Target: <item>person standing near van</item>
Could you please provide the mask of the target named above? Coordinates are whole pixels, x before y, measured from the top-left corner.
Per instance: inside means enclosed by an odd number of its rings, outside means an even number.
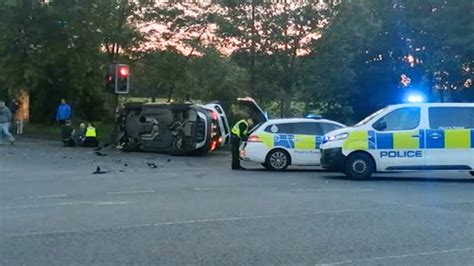
[[[254,122],[250,119],[246,120],[242,119],[235,124],[231,131],[231,143],[232,165],[232,170],[242,170],[246,169],[244,168],[240,165],[240,154],[239,149],[241,144],[243,140],[247,138],[249,128],[253,123]]]
[[[5,102],[1,101],[0,102],[0,134],[5,134],[12,145],[14,144],[15,140],[13,136],[10,132],[10,126],[12,119],[12,114],[8,107],[6,107]]]
[[[58,106],[56,116],[56,120],[61,126],[65,125],[67,120],[70,120],[72,115],[72,111],[71,106],[65,101],[67,100],[63,98],[62,100],[61,98],[61,104]]]

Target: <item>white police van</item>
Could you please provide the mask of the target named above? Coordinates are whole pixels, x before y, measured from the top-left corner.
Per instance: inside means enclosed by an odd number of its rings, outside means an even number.
[[[349,178],[360,179],[368,178],[375,172],[409,170],[465,170],[474,175],[474,103],[418,103],[416,104],[402,104],[389,106],[374,113],[354,126],[334,131],[324,137],[321,147],[321,165],[325,168],[344,172]]]

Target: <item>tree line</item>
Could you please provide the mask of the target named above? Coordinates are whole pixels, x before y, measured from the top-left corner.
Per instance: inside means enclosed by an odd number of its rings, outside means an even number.
[[[50,121],[57,103],[61,97],[69,98],[75,110],[75,115],[91,120],[105,119],[111,116],[110,97],[104,88],[107,65],[114,63],[125,63],[131,66],[132,96],[158,98],[178,102],[190,100],[202,101],[219,100],[230,110],[238,96],[252,96],[275,117],[300,116],[309,112],[318,112],[330,118],[346,121],[356,120],[383,106],[403,101],[404,96],[413,91],[423,93],[429,101],[474,101],[474,21],[472,17],[474,2],[467,0],[450,1],[440,0],[406,0],[390,1],[368,0],[285,1],[278,3],[267,1],[216,0],[209,4],[171,2],[112,0],[51,1],[46,5],[37,0],[9,0],[0,2],[0,98],[21,89],[27,90],[31,94],[32,120],[40,122]]]

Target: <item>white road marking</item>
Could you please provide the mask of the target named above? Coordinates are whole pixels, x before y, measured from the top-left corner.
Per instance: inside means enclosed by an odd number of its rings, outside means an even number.
[[[293,190],[298,191],[307,191],[324,192],[372,192],[376,190],[372,189],[334,189],[327,189],[309,188],[301,188],[297,189],[293,189]]]
[[[429,208],[424,206],[413,204],[402,202],[393,202],[377,200],[370,200],[376,203],[378,203],[386,205],[396,205],[409,207],[414,208]]]
[[[53,207],[59,206],[80,205],[92,205],[96,206],[107,205],[124,205],[136,203],[140,202],[138,201],[72,201],[70,202],[65,202],[46,204],[34,204],[28,205],[14,206],[0,207],[0,210],[8,210],[21,209],[34,208]]]
[[[212,188],[208,187],[200,188],[199,187],[194,189],[196,191],[224,191],[235,190],[239,190],[239,188],[237,187],[231,188],[233,187],[220,187]]]
[[[291,188],[292,191],[299,191],[304,192],[302,191],[323,192],[372,192],[376,190],[372,189],[340,189],[336,188],[334,189],[314,188]],[[237,190],[242,189],[238,187],[198,187],[193,189],[196,191],[220,191]],[[272,188],[275,190],[279,190],[283,189],[280,187],[276,187],[278,188]]]
[[[34,196],[26,196],[14,198],[17,199],[38,199],[55,198],[63,198],[68,196],[65,194],[54,194],[50,195]]]
[[[139,190],[135,191],[125,191],[109,192],[105,193],[108,195],[112,195],[129,194],[138,194],[149,193],[153,193],[156,191],[152,190]]]
[[[427,256],[454,253],[459,252],[474,251],[474,247],[470,247],[466,248],[454,249],[441,250],[425,252],[415,253],[411,253],[396,255],[373,257],[365,259],[350,260],[337,262],[328,263],[320,264],[316,264],[316,266],[330,266],[335,265],[350,264],[357,263],[384,260],[391,259],[410,258],[408,257]]]
[[[390,206],[388,207],[358,208],[348,209],[332,210],[311,212],[307,212],[288,214],[261,215],[259,216],[242,216],[222,218],[216,218],[202,219],[179,221],[163,222],[144,224],[130,225],[115,227],[100,228],[87,230],[63,230],[44,232],[33,232],[7,235],[10,237],[15,237],[34,236],[52,234],[77,233],[94,232],[102,230],[110,230],[125,229],[149,227],[168,226],[179,225],[224,222],[228,222],[248,220],[256,220],[280,218],[286,218],[302,216],[333,214],[338,214],[354,212],[364,212],[385,209],[393,209],[407,206]]]

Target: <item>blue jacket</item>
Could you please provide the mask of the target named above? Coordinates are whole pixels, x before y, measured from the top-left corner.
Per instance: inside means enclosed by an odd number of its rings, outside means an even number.
[[[71,107],[67,104],[60,104],[58,107],[57,111],[56,118],[57,121],[62,120],[67,120],[71,118]]]

